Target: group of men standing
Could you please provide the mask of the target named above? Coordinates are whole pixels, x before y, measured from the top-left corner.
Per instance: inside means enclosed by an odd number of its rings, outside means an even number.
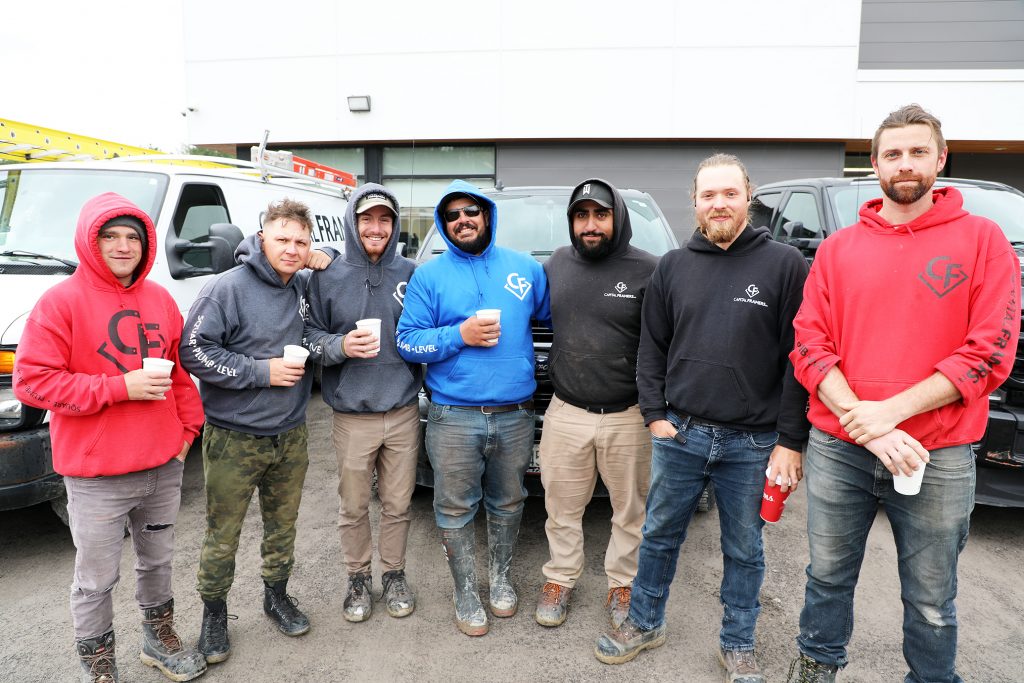
[[[759,510],[766,475],[790,491],[807,476],[810,565],[791,682],[829,682],[847,662],[854,592],[870,524],[883,500],[896,538],[904,605],[904,650],[911,682],[961,681],[956,672],[956,568],[973,507],[974,467],[970,446],[986,428],[987,396],[1009,373],[1019,332],[1020,267],[998,225],[966,213],[956,189],[932,187],[947,157],[939,121],[914,104],[891,113],[873,138],[872,160],[885,196],[862,207],[859,222],[823,243],[810,272],[801,254],[748,221],[753,187],[739,158],[717,153],[698,166],[692,191],[698,227],[687,244],[659,259],[632,246],[629,213],[616,187],[595,177],[575,186],[566,212],[570,241],[545,263],[497,245],[498,206],[474,186],[455,180],[438,203],[433,218],[448,250],[419,267],[398,253],[399,202],[387,188],[369,183],[354,193],[345,217],[345,254],[310,252],[310,213],[289,200],[270,206],[261,231],[243,241],[235,254],[241,265],[208,283],[184,322],[166,291],[145,279],[156,253],[151,219],[122,197],[103,194],[84,206],[74,243],[82,264],[74,276],[44,295],[29,319],[18,355],[15,386],[21,401],[51,410],[54,465],[65,477],[76,556],[71,610],[84,681],[116,681],[112,599],[126,521],[137,555],[137,598],[143,613],[143,660],[175,680],[190,680],[229,656],[227,600],[241,528],[253,491],[260,491],[265,611],[286,636],[302,635],[311,625],[286,588],[294,561],[295,524],[308,463],[305,418],[311,379],[303,364],[281,355],[285,345],[303,345],[323,368],[322,397],[334,409],[333,436],[338,460],[341,540],[348,575],[343,617],[357,623],[372,615],[370,501],[374,477],[382,504],[378,545],[384,605],[393,618],[412,614],[417,600],[404,572],[420,431],[417,392],[424,383],[430,397],[424,444],[434,473],[434,513],[452,578],[455,624],[467,636],[487,634],[490,618],[516,615],[519,599],[510,576],[535,436],[533,324],[553,327],[549,372],[554,389],[539,447],[550,556],[533,616],[544,627],[564,624],[584,561],[582,517],[600,476],[610,494],[612,528],[606,552],[608,630],[596,642],[597,659],[615,665],[666,642],[665,609],[687,527],[709,482],[718,494],[723,560],[719,654],[727,682],[754,683],[765,680],[753,651],[765,563]],[[203,453],[208,519],[196,586],[205,608],[197,649],[186,647],[173,629],[170,565],[184,458],[203,424]],[[487,606],[480,600],[474,519],[482,501],[487,520]],[[891,478],[926,466],[920,494],[894,494]],[[929,285],[936,257],[957,265],[941,290]],[[169,377],[139,368],[150,355],[177,361]],[[129,324],[138,345],[123,343]],[[379,320],[379,332],[356,324]]]

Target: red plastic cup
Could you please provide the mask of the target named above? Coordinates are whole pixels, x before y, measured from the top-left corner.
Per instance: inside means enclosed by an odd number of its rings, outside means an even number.
[[[780,519],[782,515],[786,500],[791,492],[791,488],[783,493],[781,485],[766,478],[765,486],[763,490],[761,511],[760,516],[765,522],[772,523],[777,523]]]

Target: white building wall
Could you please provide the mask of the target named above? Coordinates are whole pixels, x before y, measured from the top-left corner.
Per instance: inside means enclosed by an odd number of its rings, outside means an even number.
[[[869,137],[884,114],[902,104],[916,100],[941,117],[950,139],[1024,139],[1024,71],[941,72],[882,72],[857,70],[861,3],[857,0],[779,0],[724,0],[713,4],[665,0],[519,0],[414,2],[410,0],[379,0],[361,5],[330,0],[227,2],[184,0],[184,45],[191,140],[200,143],[256,141],[268,127],[273,141],[299,142],[510,139],[844,139]],[[371,95],[371,113],[348,112],[347,96]]]

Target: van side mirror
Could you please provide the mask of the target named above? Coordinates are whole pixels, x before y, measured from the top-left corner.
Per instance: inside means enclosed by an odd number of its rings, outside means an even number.
[[[221,273],[235,266],[234,251],[243,239],[243,234],[237,226],[227,223],[215,223],[210,226],[209,234],[194,241],[182,239],[170,240],[167,248],[171,274],[174,280]],[[192,256],[190,262],[205,261],[210,265],[195,266],[186,261],[185,256]]]

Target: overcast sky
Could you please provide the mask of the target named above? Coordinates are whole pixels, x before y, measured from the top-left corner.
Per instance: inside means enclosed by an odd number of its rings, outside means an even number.
[[[30,2],[3,2],[0,58],[4,70],[0,83],[0,117],[136,146],[154,146],[171,153],[188,142],[185,118],[180,114],[187,106],[185,98],[181,0],[99,0],[92,2],[61,0],[34,0]]]

